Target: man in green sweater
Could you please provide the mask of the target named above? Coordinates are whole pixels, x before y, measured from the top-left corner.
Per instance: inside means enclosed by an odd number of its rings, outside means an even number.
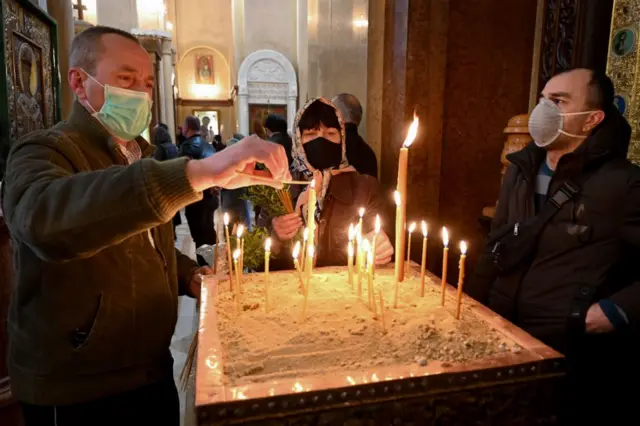
[[[8,319],[10,379],[14,396],[22,402],[26,425],[120,425],[141,417],[143,425],[179,425],[179,409],[169,346],[176,322],[179,293],[198,297],[201,286],[197,264],[175,250],[171,220],[178,210],[201,199],[203,190],[216,186],[232,189],[258,183],[252,176],[257,161],[266,164],[274,180],[290,180],[286,155],[280,146],[250,136],[222,153],[200,160],[176,159],[159,163],[150,157],[154,149],[139,136],[149,125],[154,84],[153,67],[148,54],[131,34],[106,27],[93,27],[77,35],[72,44],[68,79],[76,99],[70,118],[48,130],[33,133],[11,146],[3,188],[3,208],[13,242],[16,277],[15,290]]]

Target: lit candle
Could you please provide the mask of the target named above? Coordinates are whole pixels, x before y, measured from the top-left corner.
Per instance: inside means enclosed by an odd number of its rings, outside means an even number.
[[[236,247],[240,252],[240,256],[238,261],[239,271],[240,276],[242,277],[243,273],[243,241],[244,225],[240,224],[237,228],[236,233]]]
[[[215,249],[213,252],[213,272],[215,276],[217,273],[217,267],[219,260],[220,237],[220,233],[217,225],[214,224],[215,229],[216,233],[216,240]]]
[[[353,266],[354,248],[353,244],[354,244],[355,229],[353,225],[354,224],[350,224],[348,234],[349,241],[348,244],[348,277],[349,285],[353,291]]]
[[[373,270],[375,255],[372,247],[368,252],[367,257],[367,266],[368,288],[370,309],[372,309],[375,317],[377,316],[377,312],[375,296],[374,289],[375,285],[374,280]]]
[[[397,190],[401,196],[401,202],[397,211],[396,218],[396,267],[395,271],[396,275],[396,279],[400,282],[404,281],[404,258],[405,238],[404,227],[406,219],[407,183],[408,157],[408,149],[415,139],[418,129],[418,119],[414,112],[413,121],[409,128],[407,135],[399,154],[398,173]]]
[[[241,295],[240,288],[240,275],[238,265],[238,261],[240,257],[241,253],[240,254],[240,249],[236,249],[233,254],[233,261],[235,266],[236,276],[236,284],[235,288],[236,300],[236,307],[238,314],[241,309],[241,303],[240,299]]]
[[[315,248],[312,244],[307,247],[306,264],[305,270],[307,286],[306,292],[308,292],[308,288],[311,277],[313,273],[313,265]]]
[[[271,238],[267,238],[265,245],[265,257],[264,261],[265,265],[265,311],[268,312],[269,306],[269,274],[270,256],[270,252],[272,243]]]
[[[398,236],[404,234],[403,226],[401,220],[401,194],[397,189],[394,193],[394,199],[396,206],[396,253],[395,276],[394,297],[394,301],[393,305],[394,309],[397,309],[398,303],[398,290],[400,278],[400,274],[399,269],[402,270],[404,261],[401,248],[402,238]]]
[[[314,246],[315,242],[315,228],[316,230],[315,222],[316,200],[315,178],[309,186],[309,193],[307,209],[308,209],[307,221],[308,235],[308,246]]]
[[[460,246],[461,255],[459,262],[459,271],[457,295],[456,319],[460,319],[461,304],[465,274],[465,262],[467,250],[467,245],[465,241],[461,241]]]
[[[423,236],[422,258],[421,261],[421,297],[424,297],[425,283],[426,262],[427,258],[428,231],[427,224],[425,221],[421,221],[421,225]]]
[[[301,253],[301,258],[300,262],[304,269],[305,264],[305,260],[307,244],[308,242],[309,232],[309,228],[305,227],[303,231],[303,241]]]
[[[307,259],[307,282],[306,287],[304,290],[304,298],[302,315],[301,320],[304,320],[306,316],[306,312],[308,301],[309,294],[310,290],[310,286],[312,274],[312,267],[311,265],[313,262],[315,252],[313,244],[308,246],[306,261]]]
[[[299,257],[301,245],[299,241],[295,244],[292,254],[294,262],[294,265],[297,272],[297,274],[299,281],[299,289],[304,295],[304,283],[300,266],[298,258]]]
[[[442,281],[441,286],[442,284],[441,305],[444,306],[445,304],[445,300],[447,277],[448,251],[449,236],[447,230],[444,226],[442,232],[442,237],[444,249],[443,250],[443,264],[442,277]]]
[[[364,232],[363,231],[363,219],[365,212],[366,211],[364,207],[361,207],[359,210],[359,217],[358,228],[360,233]]]
[[[363,268],[365,273],[367,277],[367,282],[368,304],[370,309],[372,309],[371,302],[371,295],[372,293],[370,276],[371,272],[369,261],[370,258],[371,246],[368,239],[364,239],[362,245]]]
[[[357,232],[356,237],[357,244],[356,263],[356,271],[357,289],[357,293],[358,297],[362,297],[362,273],[363,259],[362,255],[363,251],[363,247],[362,234],[359,232]]]
[[[233,266],[232,259],[231,246],[231,242],[229,234],[229,221],[230,221],[228,213],[224,213],[223,219],[224,223],[225,231],[225,239],[227,250],[229,276],[230,292],[232,289]]]
[[[411,275],[410,272],[410,264],[411,258],[410,260],[411,250],[411,237],[416,228],[416,223],[412,222],[409,227],[408,231],[409,237],[408,236],[407,257],[407,275]]]
[[[384,302],[382,291],[381,290],[378,292],[380,305],[381,317],[383,326],[383,330],[385,334],[386,332],[386,327]]]
[[[374,260],[372,265],[374,278],[375,278],[376,264],[375,262],[377,253],[377,240],[381,230],[381,223],[380,216],[376,214],[376,218],[374,232],[374,236],[373,240],[372,249],[374,255],[373,258]]]

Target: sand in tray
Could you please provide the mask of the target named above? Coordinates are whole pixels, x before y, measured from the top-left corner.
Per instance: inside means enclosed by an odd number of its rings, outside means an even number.
[[[305,320],[301,319],[304,299],[298,288],[298,278],[294,272],[270,274],[270,312],[264,312],[264,274],[245,275],[243,281],[242,312],[237,314],[233,293],[229,292],[227,283],[221,283],[216,302],[219,332],[224,352],[225,378],[228,384],[239,385],[305,375],[325,374],[334,371],[416,363],[423,366],[433,361],[457,363],[488,357],[509,350],[517,352],[521,349],[507,341],[497,332],[467,309],[463,307],[460,321],[455,319],[455,299],[448,299],[445,307],[440,306],[440,283],[427,280],[425,298],[419,297],[419,274],[414,274],[399,285],[399,309],[392,309],[394,282],[392,269],[379,269],[376,273],[375,288],[382,289],[385,303],[386,334],[383,329],[381,319],[369,311],[366,278],[363,282],[362,298],[349,286],[346,268],[325,268],[313,274]]]

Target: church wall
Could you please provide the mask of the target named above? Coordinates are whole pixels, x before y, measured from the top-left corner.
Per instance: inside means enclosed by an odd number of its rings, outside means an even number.
[[[257,50],[270,49],[282,53],[293,65],[297,72],[297,36],[296,32],[297,10],[297,0],[244,0],[244,26],[243,41],[240,47],[241,57],[238,62],[238,67],[249,54]]]
[[[101,25],[109,26],[123,30],[128,31],[138,27],[137,5],[136,0],[96,0],[96,10],[97,22]]]
[[[360,101],[364,109],[363,118],[359,128],[360,134],[366,137],[367,78],[367,32],[369,0],[309,0],[308,5],[309,21],[308,28],[309,58],[308,93],[309,97],[323,96],[330,99],[338,93],[347,92],[356,96]]]

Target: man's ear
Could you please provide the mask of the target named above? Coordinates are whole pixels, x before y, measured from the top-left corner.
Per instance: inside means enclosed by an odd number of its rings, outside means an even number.
[[[589,114],[582,127],[584,132],[589,132],[596,128],[599,124],[603,122],[605,118],[605,112],[601,110],[593,112]]]
[[[86,78],[83,73],[79,69],[75,68],[70,68],[68,72],[68,79],[69,85],[76,98],[79,100],[86,100],[87,98],[86,91],[84,87],[83,83]]]

